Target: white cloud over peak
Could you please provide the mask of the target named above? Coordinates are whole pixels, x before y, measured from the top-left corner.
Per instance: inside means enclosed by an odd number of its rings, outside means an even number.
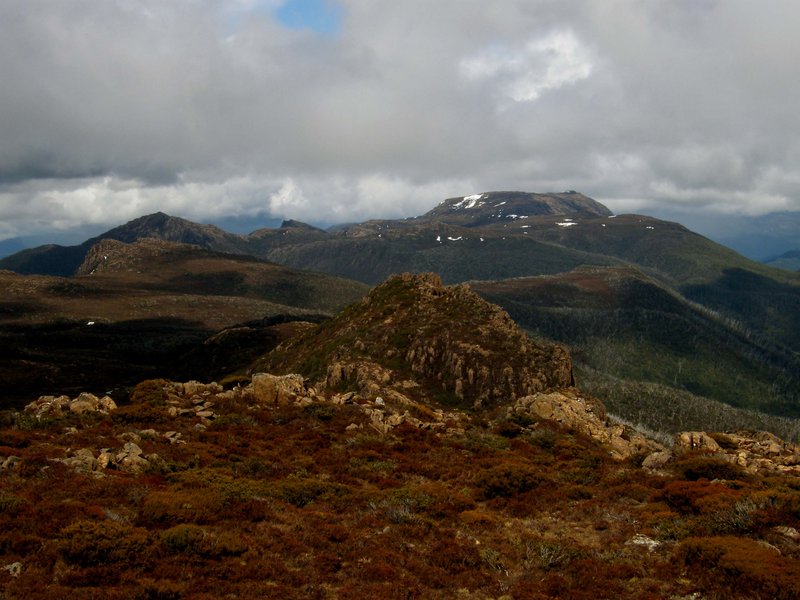
[[[800,2],[632,0],[508,0],[498,4],[477,0],[406,0],[402,2],[338,0],[340,25],[334,36],[286,27],[273,15],[283,0],[35,0],[3,0],[0,13],[0,238],[94,223],[112,225],[156,210],[207,221],[228,216],[257,215],[325,222],[417,215],[447,197],[494,189],[541,191],[572,189],[629,209],[660,207],[756,214],[776,209],[800,210],[800,64],[790,58],[800,55]]]

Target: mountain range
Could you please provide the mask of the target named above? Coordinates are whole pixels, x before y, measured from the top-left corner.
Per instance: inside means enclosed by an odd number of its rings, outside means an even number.
[[[26,250],[0,260],[0,267],[22,274],[58,275],[71,285],[136,276],[135,287],[185,294],[190,288],[205,296],[259,298],[284,305],[265,314],[287,314],[313,310],[330,315],[334,305],[320,306],[320,300],[331,295],[312,286],[291,292],[286,280],[253,285],[246,271],[256,265],[297,269],[313,278],[324,272],[349,281],[350,298],[395,273],[434,271],[447,283],[468,282],[474,290],[506,309],[533,337],[566,343],[575,358],[576,376],[614,410],[654,428],[676,428],[680,425],[665,421],[664,412],[641,408],[646,397],[648,406],[680,403],[704,408],[702,414],[724,414],[723,405],[788,417],[800,417],[800,275],[758,264],[677,224],[641,215],[613,215],[605,206],[578,192],[557,193],[490,192],[448,199],[421,216],[399,220],[375,220],[322,230],[294,220],[242,236],[160,213],[139,218],[73,247],[47,246]],[[204,267],[201,272],[174,257],[207,252],[229,265]],[[133,258],[135,249],[154,240],[186,245],[161,248],[160,261]],[[235,324],[229,321],[204,328],[204,335]],[[103,257],[121,255],[109,266]]]

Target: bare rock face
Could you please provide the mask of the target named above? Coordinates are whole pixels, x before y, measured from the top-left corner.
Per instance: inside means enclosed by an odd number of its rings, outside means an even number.
[[[278,376],[265,373],[254,374],[249,388],[258,402],[271,405],[287,405],[299,398],[307,397],[313,393],[307,386],[304,379],[301,375],[293,374]]]
[[[526,412],[541,418],[553,421],[591,437],[607,447],[613,458],[626,459],[634,456],[664,450],[659,445],[640,434],[621,425],[611,423],[607,420],[604,407],[598,400],[582,395],[575,388],[546,393],[539,393],[519,399],[511,408],[510,412]]]
[[[354,376],[364,381],[363,366],[367,362],[391,372],[393,378],[415,379],[436,390],[454,396],[461,406],[479,408],[501,404],[542,391],[567,387],[573,384],[571,360],[566,350],[560,346],[535,342],[520,330],[504,310],[482,299],[465,285],[445,287],[436,274],[406,274],[392,277],[376,288],[359,304],[344,311],[332,321],[276,349],[266,360],[267,371],[299,372],[333,386]],[[330,366],[310,373],[309,364]],[[376,374],[379,382],[386,375]]]

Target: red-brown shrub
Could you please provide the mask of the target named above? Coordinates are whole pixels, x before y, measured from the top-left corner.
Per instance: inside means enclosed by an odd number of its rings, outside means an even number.
[[[112,521],[79,521],[62,530],[60,548],[65,561],[82,566],[91,566],[125,561],[132,564],[141,562],[143,554],[149,543],[147,530]]]
[[[800,598],[800,563],[793,559],[782,557],[779,551],[769,546],[747,538],[725,536],[706,538],[688,538],[681,543],[676,550],[676,556],[704,586],[706,591],[716,593],[720,590],[735,594],[739,597],[772,599],[779,600]]]

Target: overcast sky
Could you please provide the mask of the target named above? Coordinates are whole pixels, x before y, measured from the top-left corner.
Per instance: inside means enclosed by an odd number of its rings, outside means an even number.
[[[793,0],[357,0],[0,0],[0,239],[86,225],[114,225],[157,210],[207,223],[224,218],[294,218],[316,223],[411,216],[425,212],[444,198],[491,190],[560,191],[575,188],[620,212],[716,212],[753,214],[800,209],[800,2]]]

